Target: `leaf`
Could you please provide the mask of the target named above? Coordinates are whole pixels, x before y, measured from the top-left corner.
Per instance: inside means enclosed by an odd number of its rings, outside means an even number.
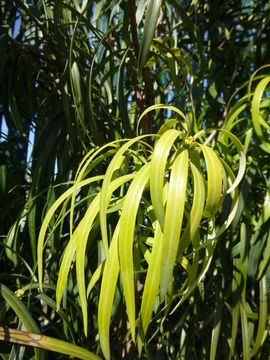
[[[76,184],[59,197],[51,207],[47,213],[44,219],[39,233],[37,249],[38,274],[40,288],[42,292],[42,288],[43,268],[43,248],[47,229],[51,219],[54,214],[58,208],[68,197],[72,195],[73,192],[75,187],[79,188],[88,185],[93,182],[100,180],[104,177],[102,176],[98,176],[82,181],[79,186]]]
[[[76,61],[74,61],[71,68],[71,84],[73,85],[73,89],[74,93],[73,94],[74,102],[77,114],[80,121],[80,123],[84,128],[85,124],[84,103],[84,98],[82,90],[81,79],[81,77],[78,65]]]
[[[233,143],[234,144],[236,149],[239,156],[239,163],[237,175],[234,181],[230,187],[226,192],[228,194],[233,191],[234,191],[241,181],[244,175],[246,166],[246,158],[244,149],[241,143],[237,137],[229,131],[225,129],[216,129],[213,131],[220,132],[221,134],[221,142],[223,142],[224,138],[223,136],[227,136]],[[194,141],[195,140],[201,136],[202,134],[210,131],[210,129],[206,130],[202,130],[197,133],[194,137]]]
[[[36,334],[40,334],[40,330],[35,321],[26,307],[20,299],[7,287],[3,284],[0,283],[0,291],[1,295],[16,314],[22,323],[26,330],[30,331],[31,332],[35,332]],[[42,352],[35,350],[36,356],[39,360],[41,353]],[[2,340],[6,340],[8,338],[4,337]],[[1,339],[1,335],[0,334],[0,339]]]
[[[220,332],[221,323],[222,311],[222,303],[220,298],[218,301],[216,315],[213,327],[211,341],[210,358],[208,359],[213,360],[217,359],[216,358],[216,351],[217,349]]]
[[[76,250],[76,248],[77,244],[76,244],[79,234],[78,227],[73,234],[66,247],[59,271],[56,287],[56,295],[57,311],[60,307],[61,300],[63,295],[67,280],[72,261],[74,261],[74,257]]]
[[[239,259],[234,259],[234,265],[236,265],[234,268],[233,274],[232,287],[233,296],[232,301],[233,299],[232,318],[231,342],[230,347],[229,360],[232,359],[233,356],[235,352],[235,347],[236,339],[238,331],[239,316],[240,310],[240,298],[238,295],[238,287],[241,280],[241,275],[237,269],[237,265],[239,261]]]
[[[93,274],[89,282],[87,289],[87,299],[89,296],[91,291],[97,282],[103,274],[104,271],[105,261],[102,261],[101,265],[100,263],[99,265]]]
[[[26,135],[23,129],[23,125],[21,116],[20,111],[18,106],[17,101],[13,92],[11,92],[9,100],[9,103],[12,116],[14,122],[22,137],[26,138]]]
[[[266,274],[260,279],[259,286],[260,284],[259,310],[259,320],[257,334],[255,341],[255,343],[252,350],[251,356],[255,356],[258,351],[262,348],[263,343],[265,340],[265,332],[267,331],[267,327],[268,305],[268,293],[269,291],[267,285],[267,278]]]
[[[98,326],[100,342],[101,348],[103,353],[106,360],[110,358],[110,350],[109,335],[110,321],[112,308],[119,271],[118,248],[119,222],[115,229],[113,237],[110,245],[109,252],[109,258],[105,263],[102,280],[99,300],[98,307]]]
[[[221,199],[222,191],[222,170],[219,158],[211,148],[204,145],[200,144],[200,147],[203,153],[205,159],[207,175],[207,195],[204,213],[205,216],[208,217],[214,216],[219,209]]]
[[[185,290],[181,292],[182,296],[180,300],[171,312],[172,315],[178,308],[188,297],[194,290],[202,280],[207,272],[210,266],[213,256],[214,248],[215,250],[216,236],[213,224],[213,220],[211,220],[208,225],[208,236],[207,234],[208,240],[204,244],[200,246],[196,246],[195,250],[195,254],[196,258],[192,266],[190,278],[191,280]],[[203,258],[203,263],[201,267],[201,270],[198,276],[194,278],[195,272],[198,266],[197,261],[199,261],[197,254],[201,247],[205,247],[205,254]],[[199,237],[197,235],[197,241],[199,241]],[[195,238],[196,240],[196,235]]]
[[[90,205],[85,214],[83,218],[80,222],[75,231],[78,238],[78,241],[70,240],[76,244],[76,277],[83,317],[85,335],[87,335],[88,318],[87,313],[87,301],[85,285],[85,255],[87,242],[89,234],[91,230],[92,225],[97,215],[100,210],[100,205],[101,191],[95,198]],[[108,189],[106,204],[111,197],[113,192],[122,185],[131,180],[134,176],[134,174],[128,174],[120,177],[111,182]],[[64,277],[66,278],[74,253],[70,252],[68,259],[69,267],[65,265],[63,272]],[[64,280],[62,280],[62,285],[63,287]],[[60,271],[59,274],[58,280],[60,277]]]
[[[183,112],[177,108],[178,107],[168,105],[160,104],[156,104],[149,107],[145,110],[143,112],[140,116],[138,120],[137,127],[137,135],[139,132],[139,126],[142,119],[148,112],[162,109],[171,110],[171,111],[176,113],[180,116],[181,122],[180,122],[184,130],[187,132],[189,128],[189,123],[185,116]]]
[[[162,252],[162,239],[163,235],[159,223],[157,223],[155,231],[155,235],[152,250],[150,257],[149,265],[145,282],[140,313],[139,324],[139,337],[138,342],[139,352],[140,354],[141,349],[151,318],[159,288],[160,282],[161,264]]]
[[[17,263],[17,256],[16,251],[13,251],[14,246],[13,245],[16,241],[17,235],[18,233],[19,221],[15,221],[13,225],[11,226],[9,230],[5,241],[6,246],[5,252],[8,259],[14,263],[15,266]]]
[[[203,178],[198,168],[191,162],[190,164],[193,177],[194,188],[193,193],[193,199],[192,206],[186,227],[185,228],[182,238],[180,239],[178,251],[177,260],[180,261],[183,252],[187,247],[191,240],[193,241],[198,230],[203,214],[205,203],[205,186]]]
[[[246,163],[246,158],[244,149],[241,143],[237,137],[235,135],[228,131],[224,129],[217,129],[217,131],[219,131],[228,136],[235,146],[237,150],[239,157],[239,161],[238,172],[236,176],[234,181],[230,187],[226,192],[228,194],[233,191],[234,191],[241,181],[245,173]]]
[[[177,124],[178,124],[178,120],[176,119],[168,119],[170,120],[166,120],[162,126],[160,128],[158,132],[158,135],[162,135],[167,131],[171,129],[171,128]]]
[[[28,218],[28,226],[30,239],[30,243],[32,252],[32,255],[34,263],[36,263],[36,203],[33,199],[32,191],[29,195],[29,204],[30,208],[29,210],[27,220]]]
[[[148,52],[149,54],[150,47],[156,28],[162,2],[161,0],[149,0],[148,6],[147,8],[145,21],[143,33],[143,37],[140,46],[138,64],[138,74],[141,74],[144,66],[147,60]]]
[[[257,276],[257,280],[260,279],[265,270],[266,270],[269,263],[270,255],[270,232],[269,230],[267,238],[265,242],[266,242],[265,247],[263,253],[263,258],[261,262],[260,262],[258,275]]]
[[[112,178],[112,176],[115,170],[119,169],[124,159],[123,155],[134,143],[138,142],[143,139],[150,135],[143,135],[132,139],[128,141],[120,148],[111,161],[107,169],[102,185],[101,193],[100,198],[100,225],[105,254],[106,260],[108,257],[108,245],[107,224],[106,213],[108,206],[109,201],[110,203],[110,197],[107,196],[108,192],[108,188]]]
[[[241,302],[240,307],[241,326],[242,332],[243,351],[243,360],[249,360],[250,358],[250,348],[249,333],[249,329],[247,315],[244,307],[242,303]]]
[[[30,332],[0,327],[0,340],[5,341],[9,338],[9,342],[30,346],[36,347],[42,349],[50,351],[54,351],[63,354],[85,360],[101,360],[98,356],[80,347],[61,340],[46,336]]]
[[[7,287],[3,284],[0,283],[0,292],[2,296],[14,311],[23,324],[27,331],[34,332],[38,334],[40,333],[39,328],[32,317],[28,310],[21,300]]]
[[[125,199],[119,225],[119,252],[120,270],[123,286],[124,294],[127,310],[128,317],[130,325],[130,329],[133,341],[135,342],[135,295],[134,284],[133,261],[133,247],[135,224],[138,209],[144,189],[149,181],[150,164],[148,164],[143,166],[135,176],[131,184],[125,197]]]
[[[84,157],[80,163],[77,170],[75,177],[75,182],[72,196],[71,200],[70,223],[70,235],[73,231],[73,222],[75,203],[77,192],[80,186],[80,182],[90,173],[93,168],[107,157],[109,157],[114,154],[114,149],[109,150],[102,154],[105,149],[109,147],[113,147],[120,141],[116,141],[105,145],[95,150],[95,149],[90,150]]]
[[[152,157],[151,163],[150,182],[150,191],[151,199],[155,213],[162,229],[164,228],[164,206],[163,191],[163,187],[168,156],[171,150],[172,145],[175,141],[182,134],[179,130],[170,129],[163,134],[156,144],[154,150]]]
[[[183,150],[174,161],[171,171],[165,217],[164,228],[164,234],[162,246],[161,284],[160,287],[161,301],[165,297],[169,283],[170,283],[177,253],[183,218],[185,205],[188,170],[188,150]]]
[[[254,129],[257,135],[261,140],[264,138],[263,133],[261,128],[260,113],[260,106],[262,95],[270,81],[270,76],[266,76],[265,78],[260,81],[255,90],[254,93],[251,104],[251,107],[252,121]]]

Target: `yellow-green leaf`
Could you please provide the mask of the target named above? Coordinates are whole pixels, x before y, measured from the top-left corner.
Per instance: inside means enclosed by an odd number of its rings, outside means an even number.
[[[214,216],[219,209],[222,193],[222,170],[220,161],[218,157],[213,150],[209,147],[205,145],[199,144],[200,147],[203,153],[205,159],[207,175],[207,195],[205,208],[204,213],[205,216],[210,217]]]
[[[41,291],[42,289],[43,266],[43,248],[47,229],[51,219],[54,214],[60,205],[70,196],[71,196],[74,190],[75,186],[78,188],[88,185],[93,182],[99,181],[104,177],[102,176],[98,176],[82,181],[78,186],[77,184],[72,187],[59,197],[52,206],[49,210],[44,219],[39,233],[37,251],[38,271],[39,283]]]
[[[162,1],[160,0],[150,0],[148,4],[145,21],[142,42],[141,40],[140,48],[138,66],[138,73],[141,74],[144,65],[145,65],[150,48],[151,43],[154,36],[155,31],[157,24],[157,22],[160,11]]]
[[[93,353],[78,346],[67,342],[50,337],[42,335],[35,333],[29,332],[8,328],[0,327],[0,340],[4,341],[8,341],[12,343],[19,344],[36,347],[42,349],[56,352],[84,360],[101,360],[98,356]]]
[[[179,130],[170,129],[163,134],[158,141],[155,146],[151,162],[150,185],[150,193],[153,206],[156,215],[162,230],[164,227],[164,206],[163,191],[166,167],[168,156],[170,152],[172,146],[175,141],[181,134]]]
[[[156,224],[155,234],[154,241],[150,258],[149,265],[145,282],[142,300],[140,316],[139,321],[139,347],[141,349],[148,326],[150,322],[156,299],[160,283],[161,260],[162,242],[162,237],[163,235],[159,223]]]
[[[171,279],[177,254],[180,235],[181,231],[184,212],[186,196],[186,192],[188,173],[188,162],[189,158],[187,150],[182,151],[174,161],[171,171],[165,217],[164,228],[164,234],[162,246],[161,284],[161,300],[165,297],[169,283]]]
[[[138,209],[144,189],[149,180],[150,164],[145,164],[139,171],[134,178],[127,192],[120,219],[119,240],[119,254],[121,278],[122,278],[124,294],[132,338],[135,343],[135,296],[134,283],[133,260],[133,243],[135,224]]]
[[[111,314],[115,291],[116,286],[119,273],[118,246],[119,222],[115,230],[109,250],[109,255],[108,260],[105,260],[105,264],[104,269],[102,280],[99,300],[98,307],[98,324],[100,343],[102,351],[106,360],[110,359],[110,349],[109,334],[110,322]]]

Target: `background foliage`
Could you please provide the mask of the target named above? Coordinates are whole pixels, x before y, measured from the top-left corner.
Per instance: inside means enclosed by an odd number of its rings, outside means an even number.
[[[76,344],[101,356],[97,316],[100,282],[95,283],[88,300],[88,337],[84,332],[75,271],[71,271],[60,310],[56,311],[55,289],[63,253],[69,241],[69,225],[62,216],[70,211],[66,204],[60,212],[54,214],[49,224],[50,234],[44,253],[44,292],[40,293],[37,283],[37,240],[42,221],[55,200],[72,186],[79,164],[88,152],[111,141],[136,137],[139,117],[148,106],[165,103],[181,109],[191,125],[193,134],[205,128],[223,128],[231,131],[242,141],[247,157],[247,166],[244,180],[239,188],[240,204],[232,225],[218,240],[208,272],[194,291],[172,315],[162,304],[156,309],[148,330],[142,357],[147,358],[214,358],[217,344],[225,350],[216,354],[220,358],[249,358],[253,355],[266,359],[269,348],[269,283],[270,234],[269,227],[270,205],[269,154],[269,84],[270,28],[270,7],[268,1],[150,1],[148,13],[145,1],[49,1],[1,1],[0,16],[0,113],[1,128],[0,161],[0,190],[1,194],[0,217],[1,305],[0,324]],[[120,284],[114,298],[111,329],[111,358],[137,358],[138,354],[131,340],[125,307]],[[101,234],[97,223],[87,244],[86,275],[88,281],[104,258]],[[156,133],[168,118],[178,116],[168,108],[144,115],[139,127],[140,134]],[[1,342],[2,358],[21,356],[64,357],[56,353],[51,354]],[[74,220],[77,224],[100,188],[100,184],[81,190],[76,207]],[[219,136],[224,157],[235,171],[239,160],[226,139]],[[112,153],[107,153],[92,170],[91,176],[104,175]],[[221,152],[215,136],[210,136],[206,141]],[[152,146],[155,138],[148,137],[146,148]],[[109,226],[114,227],[116,220],[111,215]],[[1,329],[0,340],[8,337]],[[224,220],[221,214],[217,220],[220,225]],[[89,353],[80,356],[91,358]],[[46,347],[41,340],[40,347]]]

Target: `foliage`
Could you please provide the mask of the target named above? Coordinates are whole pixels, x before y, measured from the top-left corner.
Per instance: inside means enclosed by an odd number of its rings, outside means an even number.
[[[60,358],[65,354],[82,358],[138,358],[138,351],[142,358],[188,358],[265,358],[269,350],[270,227],[269,130],[269,35],[270,7],[267,1],[193,1],[189,3],[171,0],[157,1],[91,1],[15,0],[1,2],[0,64],[1,158],[0,169],[1,219],[1,285],[0,336],[2,357]],[[217,351],[219,345],[224,349],[223,354]]]

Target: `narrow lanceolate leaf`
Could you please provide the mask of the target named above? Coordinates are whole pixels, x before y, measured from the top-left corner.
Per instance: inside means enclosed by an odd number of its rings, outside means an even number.
[[[56,298],[57,306],[59,309],[71,264],[74,258],[75,253],[77,250],[76,259],[76,271],[78,288],[82,310],[83,316],[85,334],[87,334],[87,326],[88,322],[87,317],[87,305],[85,285],[84,262],[85,264],[85,249],[89,233],[93,222],[99,210],[100,193],[98,194],[92,202],[73,234],[66,248],[60,268],[57,282],[56,293]],[[113,181],[110,185],[108,195],[110,196],[112,192],[124,183],[132,179],[134,175],[133,174],[124,176]]]
[[[33,332],[37,334],[40,334],[40,330],[35,321],[26,307],[20,299],[7,287],[3,284],[0,283],[0,293],[1,295],[16,314],[22,323],[26,330]],[[40,358],[40,352],[39,350],[35,350],[37,360],[38,359]],[[4,337],[2,340],[7,340],[7,337]],[[1,335],[0,334],[0,338],[1,340]]]
[[[249,330],[249,326],[246,311],[242,303],[240,305],[241,329],[242,329],[242,334],[243,352],[243,360],[250,360],[250,347]]]
[[[107,169],[102,186],[100,198],[100,225],[105,254],[106,260],[108,257],[108,242],[107,227],[107,223],[106,212],[111,198],[107,196],[108,192],[108,188],[112,178],[114,171],[118,169],[121,165],[121,163],[124,159],[123,155],[134,143],[138,142],[149,135],[142,135],[130,140],[121,147],[115,155],[111,161]]]
[[[112,308],[119,271],[118,248],[119,222],[115,230],[109,250],[109,258],[105,263],[101,286],[98,309],[98,326],[100,342],[101,348],[103,353],[106,360],[110,358],[110,352],[109,333],[111,314]]]
[[[61,308],[60,307],[61,300],[63,295],[67,280],[71,265],[72,261],[74,260],[74,256],[76,251],[76,245],[79,234],[78,228],[77,228],[72,235],[71,239],[66,247],[64,255],[61,264],[58,276],[56,288],[56,297],[57,309]]]
[[[164,228],[164,234],[162,246],[161,284],[161,299],[164,299],[169,284],[171,280],[178,249],[179,240],[181,231],[184,212],[186,196],[186,192],[188,173],[188,162],[189,158],[187,150],[184,150],[175,160],[172,166],[168,194],[166,209]]]
[[[33,200],[33,196],[32,191],[29,196],[29,205],[30,207],[28,215],[28,225],[30,241],[33,259],[35,264],[36,260],[36,227],[36,202]]]
[[[0,341],[8,341],[12,343],[35,347],[46,350],[56,352],[81,359],[86,360],[100,360],[100,358],[96,355],[91,352],[80,347],[61,340],[56,339],[51,337],[45,336],[35,333],[18,330],[7,328],[0,327]]]
[[[87,287],[87,297],[88,297],[91,291],[95,285],[102,275],[104,270],[105,262],[106,261],[102,261],[97,268],[93,274]]]
[[[260,105],[262,96],[265,89],[269,83],[270,81],[270,76],[268,76],[264,78],[264,79],[260,81],[255,90],[251,105],[251,110],[253,126],[256,133],[259,138],[263,139],[263,134],[261,126],[261,121],[260,116],[261,118],[260,111]]]
[[[221,324],[222,308],[222,304],[221,299],[219,299],[217,307],[217,310],[213,328],[212,333],[211,343],[210,356],[210,360],[215,360],[216,358],[216,353],[219,337]]]
[[[165,174],[167,161],[169,153],[173,144],[178,137],[181,133],[179,130],[170,129],[160,138],[155,146],[151,161],[150,184],[150,193],[153,206],[155,213],[160,224],[162,231],[164,227],[164,215],[163,190]]]
[[[253,356],[259,351],[262,346],[265,339],[266,338],[265,333],[267,330],[267,326],[268,304],[268,297],[267,280],[267,276],[265,275],[261,278],[260,283],[260,295],[259,302],[260,300],[259,315],[259,320],[257,334],[254,346],[252,352],[252,356]]]
[[[207,242],[207,245],[205,245],[205,254],[203,260],[203,264],[202,264],[200,273],[196,276],[195,275],[194,270],[198,271],[197,270],[199,264],[193,263],[192,268],[190,272],[190,277],[194,280],[190,281],[189,280],[189,285],[185,290],[180,300],[171,312],[171,314],[175,312],[178,308],[188,297],[194,290],[202,280],[207,272],[210,266],[213,257],[213,253],[215,248],[215,240],[211,240],[216,238],[215,234],[210,233],[209,237],[210,242]],[[197,257],[197,256],[199,249],[197,245],[195,256]],[[197,259],[197,260],[199,261],[198,257]]]
[[[207,175],[207,195],[205,208],[204,215],[208,217],[214,216],[217,211],[218,211],[221,199],[222,193],[222,177],[223,173],[222,172],[221,163],[218,157],[215,153],[210,147],[200,144],[200,147],[203,153],[205,159]]]
[[[156,299],[160,283],[161,260],[162,242],[162,237],[163,235],[159,223],[158,223],[155,230],[155,234],[154,241],[150,258],[149,265],[145,282],[143,294],[139,324],[139,347],[141,349],[148,326],[150,322]]]
[[[38,240],[37,253],[38,269],[39,285],[41,290],[42,290],[42,286],[43,264],[43,250],[46,233],[49,224],[52,217],[58,208],[68,197],[72,195],[73,191],[74,191],[75,185],[72,187],[59,197],[49,210],[45,217],[40,230]],[[98,176],[83,181],[78,185],[76,184],[77,188],[79,188],[102,179],[104,177],[102,176]]]
[[[237,294],[237,287],[238,287],[241,280],[241,276],[238,270],[234,270],[233,275],[232,287],[233,295],[233,299],[232,320],[232,326],[231,334],[232,332],[231,338],[230,351],[228,359],[231,360],[233,357],[235,353],[235,345],[237,336],[239,319],[240,309],[240,298]],[[239,259],[234,259],[234,269],[236,269],[239,262]]]
[[[265,249],[263,252],[263,258],[261,262],[260,261],[258,276],[257,274],[257,279],[260,279],[265,270],[266,270],[269,263],[270,257],[270,228],[269,231],[266,240],[265,238],[266,246],[265,244]]]
[[[73,188],[73,192],[71,200],[70,213],[70,235],[72,235],[73,229],[73,222],[75,203],[76,196],[81,182],[92,169],[107,156],[109,157],[114,154],[115,150],[109,148],[116,146],[116,142],[112,142],[101,147],[96,150],[92,149],[86,154],[80,163],[75,176],[75,182]],[[108,151],[105,152],[103,151],[108,148]]]
[[[142,42],[141,40],[140,48],[138,66],[138,73],[141,74],[144,65],[145,65],[150,48],[151,43],[154,36],[155,31],[157,24],[157,22],[160,12],[161,5],[162,1],[160,0],[150,0],[148,4],[145,21]]]
[[[85,284],[85,256],[88,237],[93,223],[94,222],[99,210],[101,193],[99,193],[90,205],[86,213],[76,229],[75,232],[78,231],[78,239],[76,243],[76,276],[79,295],[83,316],[84,328],[85,335],[87,335],[88,320],[87,311],[87,300]],[[111,182],[108,189],[107,197],[105,201],[107,202],[109,197],[110,199],[113,192],[119,187],[129,181],[134,177],[134,174],[128,174],[120,177]]]
[[[140,123],[145,115],[150,112],[152,111],[156,111],[161,109],[170,110],[173,112],[174,112],[180,116],[181,122],[180,122],[182,126],[185,131],[188,131],[189,123],[185,116],[183,112],[176,107],[174,106],[162,104],[155,104],[145,109],[138,119],[137,130],[137,135],[138,133]],[[161,134],[159,133],[159,135],[163,135]]]
[[[39,328],[32,317],[28,310],[21,300],[7,287],[3,284],[0,283],[0,293],[1,295],[13,310],[21,321],[27,331],[34,332],[38,334],[40,333]]]
[[[191,162],[191,169],[193,177],[193,184],[194,182],[193,191],[193,199],[192,206],[189,218],[182,237],[179,243],[178,254],[178,260],[180,261],[181,256],[184,250],[195,237],[195,235],[199,227],[203,214],[205,203],[205,187],[203,178],[200,172],[196,166]]]
[[[135,225],[138,209],[144,189],[149,180],[150,164],[146,164],[138,171],[127,192],[120,219],[119,242],[119,254],[121,278],[122,278],[124,294],[132,338],[135,343],[135,297],[134,282],[133,259],[133,245]]]
[[[245,151],[241,143],[237,137],[235,135],[228,131],[224,129],[220,129],[216,130],[223,133],[221,134],[225,134],[228,138],[229,137],[235,146],[239,156],[239,162],[238,171],[234,181],[230,187],[226,192],[227,194],[230,193],[236,189],[243,177],[245,172],[246,164],[246,160]]]
[[[244,176],[246,165],[246,160],[245,151],[241,143],[237,137],[229,131],[225,129],[216,129],[214,130],[220,133],[221,133],[221,141],[224,137],[224,136],[228,137],[231,140],[235,147],[239,156],[239,160],[238,171],[234,181],[231,185],[229,189],[227,189],[226,193],[228,194],[235,190]],[[200,138],[201,135],[206,132],[209,132],[209,130],[200,130],[194,137],[194,139]]]
[[[79,69],[77,62],[74,62],[71,68],[70,74],[71,78],[71,82],[73,98],[75,107],[79,120],[80,124],[83,128],[85,131],[85,126],[84,105],[84,96],[82,92],[81,79],[81,77]]]

